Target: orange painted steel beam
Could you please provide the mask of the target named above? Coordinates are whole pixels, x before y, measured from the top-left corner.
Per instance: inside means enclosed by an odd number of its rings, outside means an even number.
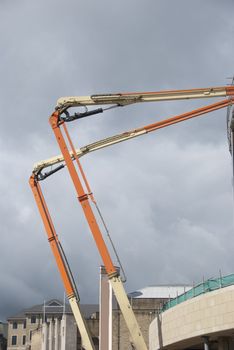
[[[226,86],[224,87],[220,86],[222,87],[200,88],[187,89],[177,90],[168,90],[145,92],[129,92],[121,93],[121,96],[136,95],[145,95],[160,96],[163,94],[168,94],[170,99],[170,95],[177,94],[179,95],[186,94],[202,93],[207,93],[207,89],[208,90],[211,92],[217,90],[217,93],[220,89],[220,91],[224,91],[226,92],[226,96],[234,96],[234,86]]]
[[[65,161],[72,180],[75,187],[78,198],[80,202],[87,221],[101,256],[106,269],[108,275],[119,275],[113,263],[111,258],[99,227],[89,201],[89,194],[86,193],[80,180],[69,151],[62,133],[60,129],[60,125],[64,123],[59,121],[59,112],[55,111],[50,118],[50,123],[62,153]]]
[[[216,110],[224,108],[234,103],[234,99],[226,99],[219,102],[199,108],[192,111],[169,118],[163,120],[146,126],[135,130],[138,131],[144,130],[147,132],[151,132],[161,128],[163,128],[177,123],[193,118],[209,113]]]
[[[79,297],[73,277],[69,266],[58,238],[42,192],[39,184],[34,174],[30,178],[29,182],[37,205],[47,233],[51,249],[55,258],[56,263],[61,276],[72,311],[78,328],[81,336],[82,342],[82,349],[87,350],[96,350],[92,340],[92,337],[87,326],[85,319],[82,314],[79,304]]]
[[[78,167],[81,174],[81,176],[84,182],[86,189],[88,193],[87,193],[90,198],[94,204],[96,204],[96,200],[95,202],[94,196],[92,192],[88,181],[82,167],[78,157],[76,153],[76,151],[69,134],[65,123],[62,124],[62,125],[64,129],[65,133],[71,148],[71,150],[73,154]]]
[[[34,175],[32,175],[29,180],[29,183],[33,193],[38,208],[47,234],[49,243],[54,256],[59,271],[68,297],[69,299],[77,295],[73,287],[73,284],[70,278],[68,270],[59,246],[60,244],[47,206],[39,184]]]

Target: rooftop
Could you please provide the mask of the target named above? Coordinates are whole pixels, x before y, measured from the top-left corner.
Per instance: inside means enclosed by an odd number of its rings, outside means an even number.
[[[59,300],[55,299],[53,299],[43,304],[39,304],[22,310],[18,313],[9,317],[8,316],[8,321],[15,320],[15,319],[22,320],[31,315],[43,315],[44,313],[49,314],[72,314],[72,311],[69,304],[65,304]],[[80,306],[82,313],[83,314],[85,318],[89,319],[93,314],[98,312],[100,307],[96,304],[81,304]]]
[[[128,298],[163,299],[170,299],[175,298],[191,289],[193,287],[189,285],[175,284],[166,285],[162,283],[161,285],[151,286],[145,287],[141,289],[135,291],[128,294]],[[31,315],[43,315],[44,313],[49,314],[72,314],[72,312],[69,304],[65,304],[61,301],[57,299],[53,299],[48,301],[44,304],[35,305],[29,308],[24,309],[17,313],[9,317],[8,316],[8,321],[15,320],[23,320]],[[82,313],[86,319],[91,318],[93,314],[99,312],[99,305],[95,304],[82,304],[80,305]]]
[[[179,285],[173,284],[167,285],[163,284],[161,285],[153,286],[149,286],[135,291],[128,294],[129,298],[152,298],[163,299],[174,298],[178,296],[191,289],[193,287],[189,285]]]

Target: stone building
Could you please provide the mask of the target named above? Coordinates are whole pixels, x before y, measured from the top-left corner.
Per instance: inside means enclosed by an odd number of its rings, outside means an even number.
[[[220,276],[216,278],[211,278],[195,286],[186,293],[185,293],[166,304],[160,315],[153,320],[149,328],[149,350],[165,349],[170,350],[176,349],[177,350],[234,350],[234,273],[226,276]]]
[[[58,300],[54,299],[44,304],[36,305],[24,310],[17,314],[8,318],[8,345],[7,350],[48,350],[70,350],[79,349],[81,343],[73,315],[69,305],[65,304]],[[98,336],[98,322],[94,322],[98,317],[98,305],[81,305],[82,312],[88,323],[94,343],[98,343],[96,336]]]
[[[191,288],[191,286],[173,285],[160,285],[156,286],[152,286],[141,289],[129,294],[128,295],[130,303],[136,316],[138,322],[141,329],[147,346],[149,345],[149,325],[155,318],[162,306],[168,299],[173,298],[183,293]],[[120,310],[116,307],[113,311],[112,336],[112,350],[127,350],[131,349],[131,341],[128,330]]]
[[[8,350],[81,350],[81,339],[73,316],[69,304],[64,305],[58,300],[54,299],[49,301],[44,305],[42,304],[31,307],[12,317],[8,318]],[[157,286],[147,287],[129,294],[128,297],[140,326],[147,345],[149,336],[149,325],[152,321],[164,302],[171,298],[175,297],[191,287],[177,286],[162,286]],[[127,350],[131,349],[131,341],[128,330],[122,315],[115,301],[113,301],[113,308],[110,313],[111,319],[109,323],[110,329],[109,341],[102,345],[102,350]],[[97,350],[99,347],[100,324],[99,323],[99,305],[81,305],[82,312],[85,318]]]

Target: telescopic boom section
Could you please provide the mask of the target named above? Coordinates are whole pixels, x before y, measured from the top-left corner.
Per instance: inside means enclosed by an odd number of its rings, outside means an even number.
[[[234,86],[227,86],[225,87],[214,87],[193,89],[183,90],[168,90],[156,92],[135,92],[127,93],[105,94],[100,94],[88,96],[83,96],[63,97],[58,99],[56,108],[60,110],[65,108],[82,106],[99,105],[107,105],[114,104],[118,105],[123,106],[130,104],[145,102],[177,100],[191,99],[210,98],[217,97],[234,96]]]
[[[62,153],[75,188],[79,200],[85,216],[95,241],[104,264],[112,287],[131,336],[134,347],[138,350],[147,350],[147,348],[139,326],[128,299],[118,272],[113,263],[102,235],[91,206],[89,202],[89,194],[85,193],[83,186],[73,162],[64,137],[59,127],[65,123],[59,120],[59,112],[54,112],[50,118],[50,123]],[[70,138],[69,140],[70,146],[73,147]],[[66,137],[69,137],[68,133]]]
[[[88,350],[95,350],[95,348],[91,337],[84,318],[82,315],[79,304],[79,298],[68,263],[64,254],[61,244],[58,239],[51,217],[39,184],[34,174],[30,177],[29,181],[35,200],[46,230],[51,249],[55,258],[56,263],[62,279],[70,305],[78,327],[81,336],[83,349]]]
[[[91,152],[125,141],[129,140],[136,137],[141,136],[153,131],[190,119],[209,113],[216,110],[224,108],[233,104],[233,98],[229,98],[231,99],[226,99],[219,102],[202,107],[186,113],[182,114],[169,118],[164,119],[148,125],[135,129],[111,136],[84,146],[79,149],[75,149],[76,152],[70,151],[70,157],[74,160],[76,156],[79,158]],[[62,154],[42,161],[35,164],[33,169],[34,173],[39,173],[45,168],[64,162],[64,158]]]

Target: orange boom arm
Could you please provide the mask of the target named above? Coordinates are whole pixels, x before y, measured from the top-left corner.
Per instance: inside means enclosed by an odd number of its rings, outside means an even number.
[[[78,327],[81,336],[83,349],[88,350],[94,350],[95,348],[91,337],[84,318],[83,317],[79,305],[79,297],[73,277],[69,266],[62,247],[57,235],[50,215],[43,195],[39,184],[36,177],[33,173],[29,180],[30,185],[39,211],[47,234],[51,249],[53,253],[57,266],[60,273],[69,302]]]

